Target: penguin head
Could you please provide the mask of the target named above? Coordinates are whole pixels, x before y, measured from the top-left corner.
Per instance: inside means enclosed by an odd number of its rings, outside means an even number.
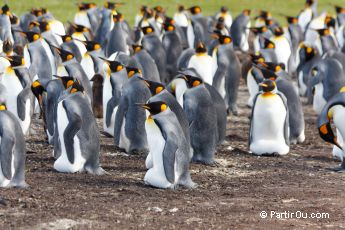
[[[136,74],[140,74],[141,76],[141,72],[142,73],[140,69],[133,67],[126,67],[127,73],[128,78],[130,78],[134,76]]]
[[[39,26],[41,33],[48,31],[51,29],[50,26],[50,25],[47,21],[43,20],[45,21],[41,21],[39,24]]]
[[[3,6],[2,7],[0,13],[4,15],[6,15],[10,16],[13,14],[11,14],[9,6],[6,4]]]
[[[202,12],[202,11],[200,6],[195,6],[191,7],[188,9],[192,15],[196,15]]]
[[[282,27],[278,26],[274,28],[273,31],[274,35],[277,36],[282,36],[284,33],[284,31]]]
[[[145,26],[147,27],[143,27],[141,28],[143,33],[144,33],[144,35],[153,33],[155,31],[153,27],[151,26]]]
[[[66,62],[72,60],[74,57],[74,55],[70,52],[61,48],[54,47],[59,55],[62,61],[62,62]]]
[[[206,53],[207,51],[207,49],[204,43],[203,42],[199,42],[196,47],[195,50],[196,54],[198,55],[202,55]]]
[[[157,13],[164,13],[165,11],[162,6],[158,6],[160,5],[156,6],[152,9]]]
[[[246,9],[242,11],[242,14],[246,16],[249,16],[251,14],[251,10],[250,9]]]
[[[134,51],[134,53],[136,53],[140,52],[143,48],[143,46],[141,45],[136,44],[132,45],[132,47]]]
[[[268,69],[269,68],[264,65],[268,65],[265,63],[261,63],[258,65],[255,66],[258,67],[262,73],[263,77],[268,80],[275,81],[278,77],[275,72],[275,68],[274,70]]]
[[[62,83],[65,89],[69,88],[71,86],[74,84],[75,80],[73,77],[69,76],[60,76],[54,75],[54,77],[58,78]]]
[[[94,41],[82,41],[82,42],[85,46],[88,52],[90,52],[98,50],[101,48],[101,45],[98,43]]]
[[[29,42],[29,43],[39,40],[41,37],[40,33],[39,33],[32,31],[24,31],[26,32],[21,32],[27,39]]]
[[[83,3],[79,3],[77,4],[79,11],[89,10],[89,9],[97,7],[96,6],[96,4],[94,3],[89,3],[81,2]]]
[[[264,26],[260,27],[251,27],[250,30],[251,31],[256,35],[265,33],[268,29],[267,26]]]
[[[286,16],[286,17],[288,24],[293,24],[294,25],[298,24],[298,18],[296,17]]]
[[[175,30],[175,26],[173,24],[169,23],[164,23],[163,26],[164,26],[164,30],[168,32],[169,31],[174,31]]]
[[[318,34],[322,37],[323,36],[329,36],[331,33],[329,29],[330,28],[327,28],[323,29],[318,29],[316,30]]]
[[[41,17],[43,14],[42,10],[39,8],[32,8],[30,12],[31,14],[36,16],[37,17]]]
[[[8,110],[7,109],[7,107],[5,103],[1,103],[0,106],[0,111]]]
[[[301,58],[302,59],[308,61],[315,57],[317,54],[317,49],[313,47],[309,46],[307,46],[304,44],[302,45],[301,46],[301,50],[300,48],[299,54]]]
[[[220,9],[220,11],[223,15],[224,14],[228,13],[228,8],[226,6],[222,6]]]
[[[266,38],[264,38],[264,40],[263,45],[264,49],[275,49],[275,43],[270,40]]]
[[[334,8],[335,6],[335,10],[337,14],[340,14],[345,13],[345,8],[344,8],[340,6],[335,5]]]
[[[138,78],[141,79],[150,90],[152,95],[153,96],[157,94],[158,94],[165,89],[165,86],[162,84],[161,83],[148,80],[145,79],[141,77]]]
[[[11,25],[15,25],[19,24],[19,18],[17,16],[13,15],[10,17],[10,19]]]
[[[262,63],[266,61],[265,60],[261,53],[257,53],[259,54],[250,54],[251,60],[254,64]]]
[[[212,34],[213,35],[211,36],[217,39],[218,39],[219,43],[223,45],[224,44],[230,44],[232,42],[232,38],[230,36],[219,34],[221,33],[216,33]]]
[[[338,142],[337,139],[334,134],[332,130],[330,122],[326,122],[328,123],[324,123],[318,126],[319,134],[321,138],[327,142],[328,142],[335,145],[339,148],[342,149],[342,148]],[[332,107],[327,113],[328,120],[331,120],[333,116]]]
[[[261,10],[260,9],[259,14],[257,18],[267,19],[271,18],[271,13],[269,11]]]
[[[122,14],[118,12],[116,15],[113,15],[113,22],[115,23],[120,22],[124,20],[124,18],[123,14]]]
[[[263,62],[258,65],[260,65],[275,73],[277,73],[284,70],[284,72],[286,68],[284,63],[280,63],[268,62]],[[272,79],[271,80],[275,78],[276,77],[272,77]]]
[[[273,81],[269,79],[265,79],[264,81],[259,84],[259,85],[264,93],[275,93],[276,87],[276,83]]]
[[[45,90],[43,86],[42,86],[38,80],[37,80],[33,82],[31,86],[31,91],[32,91],[34,95],[37,99],[39,103],[39,105],[42,105],[42,97],[43,93]]]
[[[153,102],[150,102],[146,104],[140,106],[143,108],[149,111],[150,113],[149,119],[153,116],[161,113],[167,110],[168,109],[168,105],[165,103],[161,101],[157,101]]]
[[[185,7],[182,5],[178,5],[177,8],[178,12],[181,13],[184,11],[185,11]]]
[[[270,27],[271,26],[272,26],[276,23],[272,20],[274,19],[265,19],[265,25]]]
[[[7,59],[10,63],[12,67],[14,67],[23,66],[25,63],[24,58],[22,56],[16,55],[14,56],[8,56],[4,58]]]
[[[78,81],[74,81],[72,85],[71,84],[70,94],[73,94],[77,92],[82,92],[82,93],[84,92],[84,88]]]
[[[13,51],[13,45],[11,41],[7,39],[3,42],[3,51],[8,57]]]
[[[113,10],[120,6],[123,6],[124,4],[125,3],[111,2],[107,1],[109,2],[105,2],[104,4],[104,8],[111,10]]]
[[[196,87],[204,83],[202,79],[201,78],[188,75],[183,75],[178,78],[180,78],[184,79],[186,81],[188,89],[189,88],[191,88]]]
[[[90,29],[82,25],[73,23],[70,23],[70,24],[75,31],[81,33],[90,31],[88,30]]]
[[[105,61],[105,62],[109,67],[110,72],[109,74],[110,76],[110,73],[115,73],[120,71],[124,69],[125,68],[120,62],[116,61],[111,61],[106,59],[100,58]]]
[[[62,39],[63,42],[66,43],[64,42],[69,42],[73,40],[72,36],[70,35],[59,35]]]
[[[306,0],[305,7],[310,7],[314,4],[314,0]]]
[[[175,20],[173,18],[166,16],[164,19],[164,23],[169,24],[175,25]]]
[[[335,18],[331,17],[333,16],[327,15],[325,18],[325,24],[327,28],[335,28],[336,24],[336,22]]]
[[[34,20],[30,22],[29,25],[29,29],[31,30],[36,27],[39,27],[40,23],[38,21]]]

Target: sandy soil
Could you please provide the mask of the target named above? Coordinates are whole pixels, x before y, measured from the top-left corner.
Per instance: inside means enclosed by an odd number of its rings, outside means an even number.
[[[242,85],[239,100],[241,116],[229,118],[227,133],[227,144],[218,149],[216,157],[219,166],[215,167],[191,164],[192,179],[200,186],[194,190],[180,189],[176,191],[156,189],[144,185],[143,180],[146,171],[144,166],[145,156],[139,154],[130,156],[114,148],[111,139],[102,136],[101,157],[102,166],[112,175],[96,176],[85,174],[67,174],[57,173],[53,169],[52,147],[47,145],[40,120],[35,120],[33,128],[38,133],[27,138],[27,146],[26,181],[31,187],[27,189],[0,189],[0,229],[135,229],[143,227],[150,229],[162,228],[175,229],[214,229],[257,228],[261,229],[278,228],[345,228],[345,210],[344,175],[332,172],[326,169],[335,166],[340,163],[331,157],[331,146],[324,143],[319,137],[315,125],[316,116],[310,106],[305,106],[306,132],[307,139],[304,144],[292,147],[290,153],[284,157],[259,157],[250,155],[247,151],[247,141],[249,122],[248,117],[250,110],[244,106],[248,96],[246,91]],[[330,218],[317,219],[307,218],[278,219],[270,217],[271,211],[292,213],[300,210],[303,214],[328,213]],[[261,211],[266,211],[269,217],[262,219],[259,215]]]

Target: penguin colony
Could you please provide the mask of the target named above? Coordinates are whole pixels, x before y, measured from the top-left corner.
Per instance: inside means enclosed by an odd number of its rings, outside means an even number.
[[[100,167],[100,132],[113,140],[115,146],[128,153],[138,152],[147,154],[145,164],[147,171],[144,180],[145,184],[159,188],[196,187],[189,172],[190,163],[215,164],[216,147],[225,143],[227,118],[230,114],[238,117],[237,95],[241,77],[245,80],[250,95],[247,105],[251,110],[248,149],[255,155],[287,155],[291,145],[305,142],[304,121],[301,97],[305,97],[318,115],[318,128],[321,139],[334,144],[333,154],[342,160],[342,164],[333,170],[345,172],[344,156],[345,118],[345,8],[335,6],[336,16],[324,12],[318,15],[316,1],[307,0],[304,9],[295,17],[286,15],[287,26],[281,26],[268,11],[259,11],[256,17],[252,19],[250,10],[245,10],[234,19],[226,6],[213,16],[206,17],[199,6],[190,7],[178,6],[177,12],[169,17],[160,5],[153,8],[142,6],[135,18],[135,26],[131,28],[120,12],[122,3],[106,2],[103,7],[92,3],[77,3],[78,11],[66,27],[45,8],[35,8],[20,17],[11,12],[6,4],[0,10],[0,187],[27,187],[25,180],[25,136],[30,135],[31,118],[38,116],[42,119],[48,143],[53,146],[54,170],[65,173],[86,172],[99,175],[108,173]],[[95,118],[103,118],[103,130],[98,129]],[[336,130],[336,136],[332,129],[331,122]]]

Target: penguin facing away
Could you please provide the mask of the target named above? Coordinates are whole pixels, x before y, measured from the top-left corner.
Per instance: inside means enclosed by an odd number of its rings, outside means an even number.
[[[86,171],[90,173],[100,175],[106,172],[100,167],[99,162],[100,143],[98,130],[96,121],[93,115],[92,110],[87,98],[83,92],[83,88],[79,83],[74,82],[59,99],[57,106],[57,114],[56,118],[57,128],[57,137],[54,144],[54,153],[58,146],[61,153],[56,154],[57,158],[54,164],[54,169],[60,172],[71,173]]]
[[[1,139],[0,148],[0,187],[20,187],[24,188],[28,186],[25,181],[25,167],[26,153],[25,140],[19,124],[16,117],[10,112],[6,110],[6,106],[3,102],[0,106],[0,141]]]
[[[250,151],[256,155],[272,155],[276,154],[281,155],[286,155],[289,151],[289,126],[288,109],[285,96],[277,92],[276,83],[273,81],[268,79],[259,84],[262,88],[263,92],[258,93],[254,101],[252,112],[250,125],[249,146]]]
[[[160,101],[157,101],[142,105],[142,107],[148,110],[150,114],[145,123],[145,127],[147,134],[150,153],[153,159],[153,167],[148,170],[144,178],[145,183],[152,186],[162,188],[169,188],[174,189],[178,186],[183,186],[189,188],[195,188],[196,184],[191,179],[189,171],[189,146],[184,136],[179,134],[183,131],[175,115],[165,103]]]

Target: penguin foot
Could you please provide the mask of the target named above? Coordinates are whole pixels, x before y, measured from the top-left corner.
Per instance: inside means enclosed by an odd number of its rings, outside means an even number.
[[[18,183],[11,183],[5,187],[12,187],[17,188],[26,189],[30,187],[26,182],[22,182]]]
[[[276,152],[272,152],[274,153],[267,153],[259,154],[253,153],[253,155],[257,156],[272,157],[280,157],[280,154]]]
[[[341,166],[340,166],[333,168],[329,168],[329,170],[340,173],[345,173],[345,168]]]
[[[110,173],[106,172],[103,168],[99,167],[96,169],[92,169],[88,167],[85,168],[85,169],[88,173],[96,175],[110,175]]]
[[[112,136],[106,132],[104,131],[100,131],[101,134],[108,138],[113,138],[113,136]]]

